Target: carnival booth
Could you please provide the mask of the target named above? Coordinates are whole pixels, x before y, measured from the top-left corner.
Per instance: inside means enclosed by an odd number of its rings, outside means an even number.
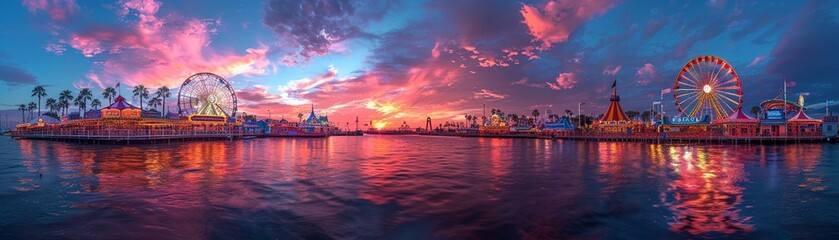
[[[821,128],[822,120],[810,118],[804,111],[802,108],[798,113],[789,119],[787,121],[788,128],[790,136],[821,136]]]
[[[127,102],[121,95],[116,98],[112,104],[100,110],[101,118],[141,118],[141,110]]]
[[[783,109],[772,109],[764,111],[763,116],[759,121],[760,127],[759,126],[761,136],[772,136],[776,137],[781,136],[787,136],[787,123]]]
[[[687,136],[696,135],[698,136],[703,134],[707,135],[711,129],[710,127],[711,123],[709,114],[701,117],[689,117],[685,116],[667,117],[664,118],[664,122],[662,126],[665,132],[666,132],[672,136],[678,135],[683,136]]]
[[[727,136],[741,137],[752,136],[757,136],[760,122],[759,120],[747,115],[743,113],[741,109],[737,109],[734,113],[728,116],[728,118],[715,120],[713,123],[722,135]]]
[[[553,122],[545,123],[543,131],[567,132],[571,132],[574,131],[574,126],[570,121],[568,117],[564,116],[560,117],[558,121]]]

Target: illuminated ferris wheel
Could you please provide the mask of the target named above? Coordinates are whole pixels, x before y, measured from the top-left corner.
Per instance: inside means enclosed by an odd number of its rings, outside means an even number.
[[[235,93],[229,83],[223,77],[210,73],[199,73],[193,75],[186,79],[180,88],[178,96],[178,104],[179,110],[182,115],[202,115],[213,116],[234,117],[237,110],[237,101]]]
[[[718,119],[726,118],[732,113],[741,108],[743,92],[742,92],[740,79],[733,67],[726,61],[716,56],[701,56],[691,60],[684,65],[676,79],[674,86],[674,93],[675,103],[682,116],[693,117],[701,117],[705,115],[709,115]]]

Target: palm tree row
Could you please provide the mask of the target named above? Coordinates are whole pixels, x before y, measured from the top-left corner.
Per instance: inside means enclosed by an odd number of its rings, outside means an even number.
[[[82,116],[90,108],[97,109],[102,106],[102,102],[94,96],[93,92],[88,88],[81,88],[77,96],[70,90],[63,90],[59,93],[58,98],[47,98],[46,90],[44,85],[38,85],[32,89],[31,96],[37,98],[37,102],[32,102],[25,104],[19,104],[18,109],[22,115],[21,122],[26,122],[28,112],[28,119],[34,118],[37,109],[37,116],[47,115],[56,118],[60,118],[59,114],[64,115],[68,114],[71,106],[76,106]],[[153,109],[158,106],[162,106],[161,112],[166,113],[166,99],[171,96],[170,89],[164,86],[157,89],[148,103]],[[140,98],[140,108],[143,109],[144,100],[150,96],[149,90],[143,85],[136,85],[133,90],[133,95]],[[118,95],[116,89],[112,87],[107,87],[100,92],[103,99],[108,99],[108,105],[112,104],[114,99]],[[42,98],[46,98],[45,105],[48,111],[42,114]]]

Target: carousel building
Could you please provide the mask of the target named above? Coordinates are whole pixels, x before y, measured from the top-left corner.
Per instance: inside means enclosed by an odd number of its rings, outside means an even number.
[[[507,124],[499,114],[496,113],[487,118],[483,125],[479,127],[478,132],[484,134],[505,134],[510,133],[510,128]]]
[[[610,104],[602,118],[595,122],[594,125],[596,131],[608,133],[628,133],[633,131],[633,129],[637,130],[642,124],[638,122],[631,121],[624,111],[620,104],[620,97],[616,91],[616,82],[613,86],[613,93],[610,99]]]

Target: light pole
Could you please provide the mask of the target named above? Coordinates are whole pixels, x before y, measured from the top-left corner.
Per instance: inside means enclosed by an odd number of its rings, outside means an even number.
[[[578,126],[576,127],[580,128],[581,124],[581,106],[586,103],[582,102],[579,102],[578,105]]]
[[[271,111],[269,108],[268,112],[269,114],[269,118],[268,118],[270,122],[271,116]]]
[[[656,104],[657,105],[663,105],[662,102],[658,101],[654,101],[652,107],[650,114],[650,119],[652,123],[654,118],[654,112]],[[658,127],[663,125],[663,119],[664,117],[662,112],[661,114],[661,120],[659,124],[656,127],[657,130],[660,128]]]

